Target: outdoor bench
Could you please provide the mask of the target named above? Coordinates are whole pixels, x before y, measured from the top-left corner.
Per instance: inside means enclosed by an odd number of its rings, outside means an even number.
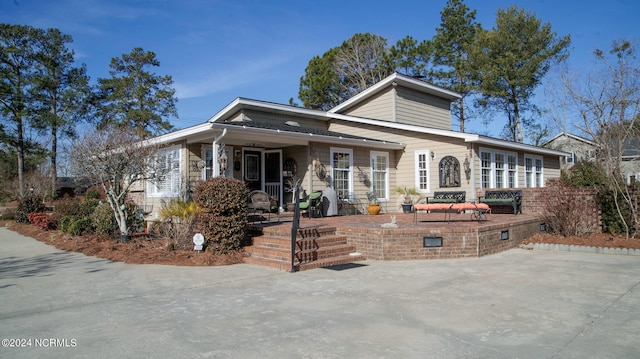
[[[487,204],[481,203],[437,203],[415,204],[414,207],[414,223],[417,223],[417,217],[419,212],[430,212],[437,211],[445,213],[445,221],[448,222],[451,220],[451,214],[455,212],[459,214],[465,211],[472,211],[472,220],[483,221],[487,220],[486,213],[491,213],[491,209]]]
[[[515,214],[519,213],[522,214],[522,190],[492,190],[490,191],[486,191],[484,196],[479,196],[479,202],[488,204],[490,206],[504,206],[508,205],[513,207],[513,213]]]
[[[466,191],[435,191],[433,197],[426,197],[426,204],[433,203],[460,203],[465,202],[466,195]]]

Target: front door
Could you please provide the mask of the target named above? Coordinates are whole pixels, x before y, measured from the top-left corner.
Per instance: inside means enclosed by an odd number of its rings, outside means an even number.
[[[250,191],[257,190],[262,190],[262,183],[263,185],[262,176],[262,152],[253,150],[245,150],[243,156],[244,156],[243,161],[244,165],[243,172],[243,179],[247,185]]]
[[[282,193],[283,189],[282,182],[282,150],[259,150],[251,149],[249,150],[244,150],[243,159],[244,166],[243,169],[243,179],[251,191],[256,190],[266,191],[270,196],[278,201],[278,205],[282,205]]]

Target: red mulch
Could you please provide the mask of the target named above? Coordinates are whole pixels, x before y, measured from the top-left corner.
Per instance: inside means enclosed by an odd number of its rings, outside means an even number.
[[[30,224],[4,222],[0,224],[14,231],[26,236],[31,237],[62,250],[82,253],[86,255],[122,262],[136,264],[154,264],[188,266],[216,266],[242,263],[245,256],[243,251],[225,255],[215,255],[210,252],[199,252],[193,250],[193,243],[191,247],[168,250],[167,239],[151,239],[146,235],[142,234],[134,235],[128,243],[121,243],[115,239],[106,238],[94,235],[72,236],[57,230],[44,231]]]
[[[24,224],[12,222],[0,222],[0,225],[5,226],[23,235],[33,238],[62,250],[78,252],[91,256],[128,263],[143,264],[155,264],[189,266],[215,266],[242,263],[245,255],[243,251],[226,255],[215,255],[209,252],[197,252],[188,247],[168,250],[168,241],[164,239],[151,239],[143,234],[134,235],[129,243],[121,243],[114,239],[109,239],[94,235],[86,236],[72,236],[57,230],[44,231],[30,224]],[[536,233],[522,242],[523,244],[532,243],[541,243],[579,245],[599,247],[624,248],[640,249],[640,238],[627,239],[623,236],[599,233],[582,236],[570,236],[566,237],[544,233]]]
[[[640,249],[640,238],[631,238],[627,240],[625,236],[602,233],[597,233],[580,236],[567,236],[567,237],[540,232],[526,239],[522,243],[524,244],[537,243],[561,244],[600,247],[619,248]]]

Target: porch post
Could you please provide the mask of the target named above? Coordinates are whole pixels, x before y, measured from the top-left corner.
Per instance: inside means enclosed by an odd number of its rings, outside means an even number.
[[[218,159],[219,142],[226,134],[228,129],[224,128],[222,133],[218,136],[214,138],[214,140],[212,144],[212,165],[211,163],[212,169],[212,177],[216,177],[220,176],[219,157]]]

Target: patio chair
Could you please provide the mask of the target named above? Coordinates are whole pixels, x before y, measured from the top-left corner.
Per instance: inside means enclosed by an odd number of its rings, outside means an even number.
[[[300,213],[307,213],[307,217],[310,218],[314,217],[323,216],[322,209],[322,191],[316,191],[308,195],[304,200],[299,203],[299,207],[302,212]]]
[[[251,192],[249,196],[250,200],[249,207],[248,206],[250,216],[256,216],[259,211],[261,220],[266,213],[268,217],[268,221],[271,221],[271,214],[275,212],[277,215],[277,219],[279,223],[279,209],[275,200],[272,199],[269,194],[263,191],[256,190]]]

